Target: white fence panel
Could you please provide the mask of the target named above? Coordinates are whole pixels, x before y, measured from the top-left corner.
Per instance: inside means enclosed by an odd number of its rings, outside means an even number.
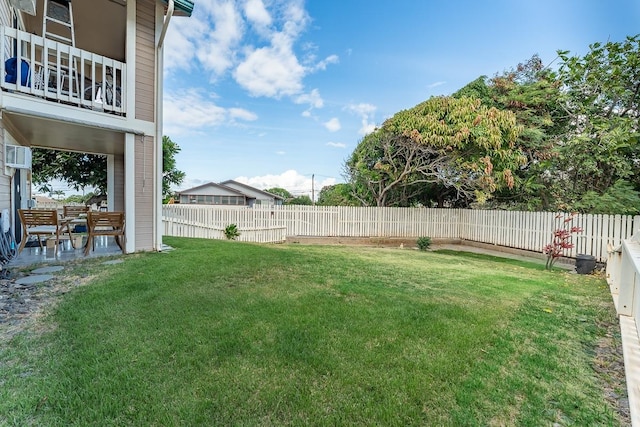
[[[229,207],[178,204],[163,206],[163,217],[166,235],[191,237],[222,238],[221,231],[230,224],[235,224],[246,233],[246,238],[263,239],[254,241],[282,241],[287,236],[332,237],[392,237],[415,238],[426,236],[436,239],[461,239],[538,252],[551,241],[554,230],[564,225],[581,227],[583,231],[572,236],[575,246],[568,255],[574,257],[578,254],[594,255],[600,262],[607,259],[607,245],[619,246],[623,239],[629,238],[640,226],[640,216],[576,215],[570,223],[563,223],[568,214],[548,212],[493,211],[485,210],[405,208],[297,206],[255,207]],[[269,237],[257,237],[260,229],[263,234]]]

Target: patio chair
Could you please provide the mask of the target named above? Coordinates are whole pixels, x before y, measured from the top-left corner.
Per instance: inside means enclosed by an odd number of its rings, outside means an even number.
[[[87,213],[89,209],[87,206],[81,205],[67,205],[63,206],[63,217],[66,218],[76,218],[80,216],[81,214],[85,214]]]
[[[125,217],[124,212],[103,212],[89,211],[87,214],[87,220],[88,238],[85,249],[85,256],[88,255],[91,249],[95,249],[95,237],[100,236],[113,236],[120,249],[125,253],[123,242],[125,238]]]
[[[23,250],[30,236],[34,236],[37,238],[40,248],[42,248],[42,243],[40,236],[55,237],[55,250],[59,249],[59,243],[61,234],[68,233],[72,246],[75,250],[75,247],[69,226],[69,222],[59,217],[57,210],[29,210],[19,209],[19,215],[22,225],[22,238],[18,252],[18,254]]]

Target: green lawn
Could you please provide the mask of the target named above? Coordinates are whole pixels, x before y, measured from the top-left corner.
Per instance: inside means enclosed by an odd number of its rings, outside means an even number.
[[[616,318],[604,279],[546,270],[541,265],[471,254],[355,247],[283,245],[264,246],[225,241],[165,238],[175,251],[128,256],[123,264],[107,267],[91,260],[75,265],[75,274],[98,276],[88,285],[74,290],[38,327],[15,338],[0,351],[0,425],[138,425],[142,426],[203,425],[401,425],[620,425],[620,421],[604,397],[602,383],[593,370],[595,345]]]

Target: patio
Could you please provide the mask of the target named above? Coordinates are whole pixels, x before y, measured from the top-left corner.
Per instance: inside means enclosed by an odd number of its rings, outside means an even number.
[[[90,251],[86,257],[84,254],[84,245],[86,242],[86,237],[83,238],[83,244],[74,249],[69,240],[62,240],[59,249],[47,248],[45,244],[41,249],[35,242],[35,246],[30,245],[24,248],[22,252],[15,258],[3,267],[9,270],[15,267],[21,267],[39,264],[50,263],[61,263],[80,259],[109,256],[123,254],[112,236],[99,236],[95,238],[95,249]]]

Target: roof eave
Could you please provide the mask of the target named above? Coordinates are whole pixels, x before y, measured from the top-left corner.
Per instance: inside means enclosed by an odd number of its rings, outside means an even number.
[[[187,0],[174,0],[175,7],[174,16],[181,16],[190,17],[193,11],[194,5],[193,1]],[[163,0],[163,1],[167,5],[169,0]]]

